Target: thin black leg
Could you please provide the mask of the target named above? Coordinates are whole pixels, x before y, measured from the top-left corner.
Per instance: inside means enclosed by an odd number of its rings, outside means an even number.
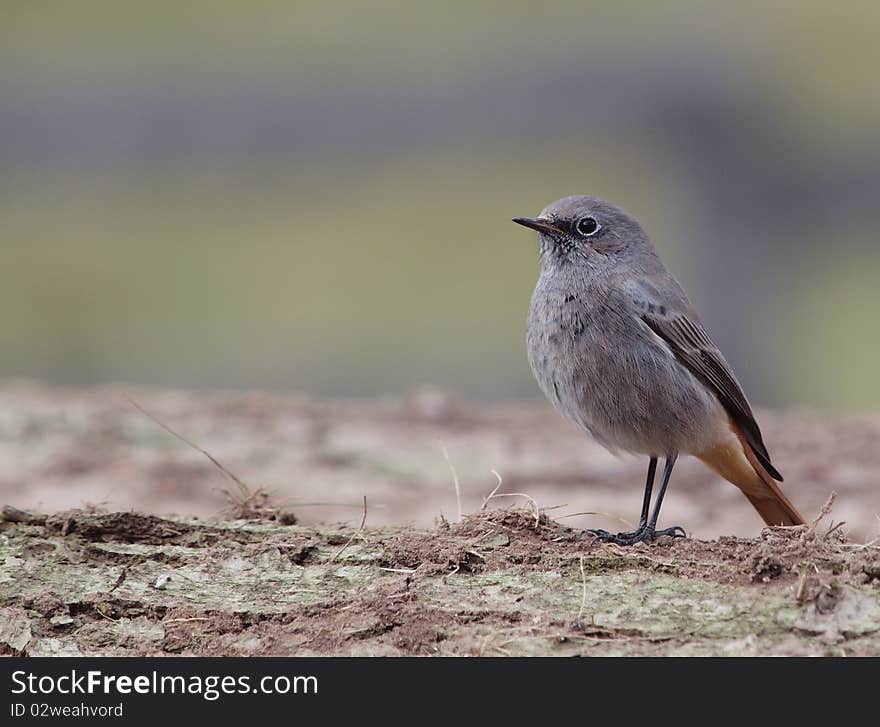
[[[663,535],[667,535],[673,537],[686,537],[685,531],[679,526],[675,526],[659,531],[655,530],[660,510],[673,469],[677,460],[678,453],[675,453],[667,456],[665,464],[663,478],[660,489],[657,496],[653,513],[647,527],[654,537]]]
[[[639,529],[644,528],[647,523],[650,503],[656,471],[658,459],[655,455],[650,459],[645,488],[644,498],[639,525]]]
[[[613,534],[604,530],[588,530],[585,532],[604,542],[611,542],[621,545],[632,545],[638,542],[654,540],[657,536],[686,537],[685,531],[681,527],[677,526],[659,531],[655,530],[660,509],[677,457],[677,453],[666,456],[662,485],[658,494],[653,513],[649,523],[648,515],[655,476],[658,458],[653,456],[650,460],[639,526],[634,532],[624,532]]]

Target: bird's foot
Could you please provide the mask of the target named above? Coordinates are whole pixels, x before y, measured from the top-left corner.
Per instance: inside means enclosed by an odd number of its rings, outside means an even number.
[[[675,526],[658,531],[651,527],[646,525],[632,532],[627,533],[623,532],[615,534],[601,529],[595,530],[587,530],[584,532],[603,542],[613,543],[619,545],[630,546],[640,542],[645,542],[649,543],[662,536],[666,536],[676,538],[683,538],[687,537],[684,529],[679,526]]]

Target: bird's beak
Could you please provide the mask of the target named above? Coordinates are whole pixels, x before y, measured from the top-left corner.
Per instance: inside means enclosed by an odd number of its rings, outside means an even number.
[[[518,224],[535,230],[541,233],[553,235],[562,235],[563,231],[551,224],[549,220],[542,218],[517,217],[511,220]]]

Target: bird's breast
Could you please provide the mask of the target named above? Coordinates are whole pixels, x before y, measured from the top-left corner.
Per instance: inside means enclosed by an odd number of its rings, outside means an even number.
[[[570,397],[572,389],[588,367],[596,344],[596,326],[598,322],[595,315],[593,301],[585,299],[585,294],[549,286],[539,281],[532,298],[527,331],[527,345],[529,362],[540,387],[545,394],[556,406],[565,411],[565,403]]]
[[[529,362],[541,390],[560,412],[593,435],[609,448],[661,454],[672,451],[688,451],[691,442],[702,436],[701,430],[717,413],[718,403],[665,346],[661,346],[626,303],[608,292],[586,289],[582,292],[563,289],[539,282],[533,297],[528,321],[527,343]]]

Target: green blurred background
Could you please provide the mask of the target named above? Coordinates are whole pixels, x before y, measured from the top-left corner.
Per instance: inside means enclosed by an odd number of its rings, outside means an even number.
[[[524,319],[537,268],[535,239],[508,219],[535,213],[556,197],[581,192],[607,197],[638,216],[687,290],[756,403],[778,406],[868,408],[880,406],[878,191],[880,184],[879,3],[525,2],[150,2],[0,2],[0,245],[0,375],[74,384],[118,382],[181,387],[273,389],[339,396],[394,394],[429,383],[464,395],[492,398],[536,395],[524,354]]]

